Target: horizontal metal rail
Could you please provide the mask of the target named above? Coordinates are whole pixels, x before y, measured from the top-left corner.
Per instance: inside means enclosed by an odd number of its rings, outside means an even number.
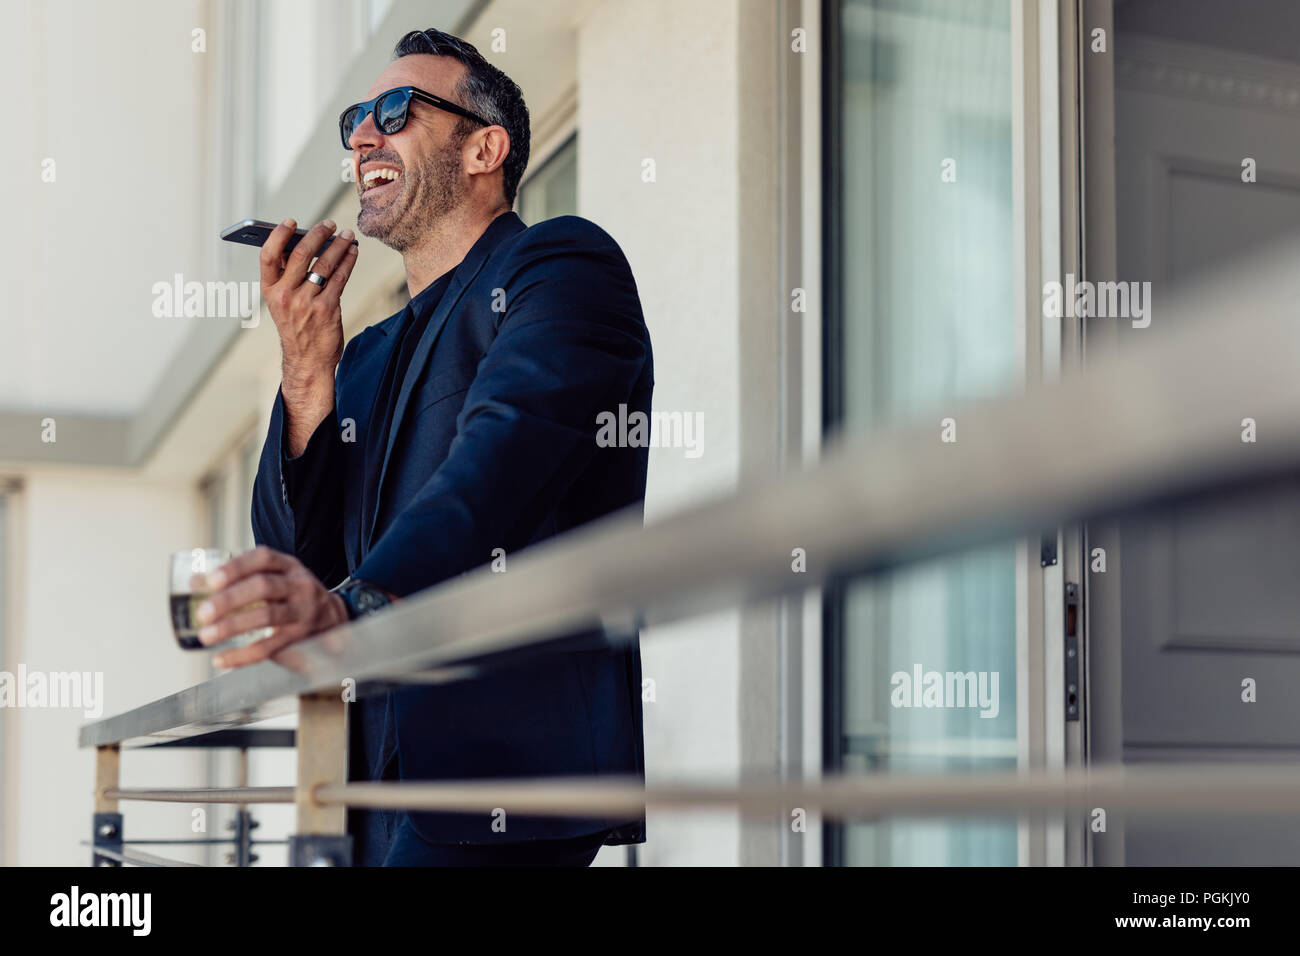
[[[946,774],[839,775],[808,783],[761,780],[724,784],[682,784],[643,786],[637,778],[557,778],[526,780],[350,783],[318,786],[312,795],[318,804],[359,807],[490,813],[498,807],[513,813],[546,816],[638,815],[644,808],[659,811],[735,811],[745,816],[787,815],[796,808],[834,820],[880,816],[935,817],[1010,815],[1103,807],[1109,812],[1158,813],[1232,813],[1300,815],[1300,767],[1229,765],[1118,767],[1085,770]],[[107,793],[112,798],[177,802],[292,802],[292,787],[177,790],[117,790]]]
[[[95,855],[126,864],[145,867],[199,867],[203,865],[163,857],[143,851],[119,851],[100,845],[86,844],[93,847]]]
[[[207,845],[226,845],[237,844],[241,841],[236,837],[210,838],[194,839],[172,838],[150,839],[131,839],[122,841],[122,845],[135,846],[164,845],[192,846]],[[249,844],[253,846],[268,845],[285,845],[289,841],[285,839],[249,839]],[[83,845],[90,846],[95,845],[87,841],[82,841]]]
[[[293,749],[296,745],[296,731],[291,728],[276,729],[264,728],[233,728],[180,739],[166,739],[145,745],[151,748],[223,749],[276,748]]]
[[[1300,467],[1300,325],[1294,317],[1300,294],[1300,245],[1292,242],[1217,282],[1159,302],[1151,329],[1129,332],[1132,343],[1104,358],[1091,358],[1087,376],[956,408],[918,426],[871,435],[830,451],[816,467],[782,481],[746,487],[733,496],[701,504],[642,527],[638,516],[614,516],[513,556],[506,574],[483,569],[445,583],[372,617],[292,646],[271,661],[237,671],[80,729],[81,746],[177,737],[244,724],[289,710],[298,694],[338,690],[343,681],[400,680],[411,673],[539,647],[552,638],[601,623],[614,635],[743,602],[798,592],[840,572],[873,570],[982,542],[1004,539],[1067,521],[1112,514],[1155,500],[1171,499]],[[1241,442],[1241,419],[1248,416],[1260,423],[1257,443]],[[806,571],[791,571],[794,549],[806,555]],[[951,420],[950,441],[941,440],[941,418]]]
[[[295,787],[284,787],[182,788],[165,789],[159,788],[106,788],[101,793],[102,797],[109,800],[218,804],[294,803]]]

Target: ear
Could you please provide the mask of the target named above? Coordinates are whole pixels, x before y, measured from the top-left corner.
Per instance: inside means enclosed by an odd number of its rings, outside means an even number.
[[[477,130],[467,138],[464,149],[464,159],[467,170],[471,175],[490,174],[501,167],[510,151],[509,135],[503,127],[495,125]]]

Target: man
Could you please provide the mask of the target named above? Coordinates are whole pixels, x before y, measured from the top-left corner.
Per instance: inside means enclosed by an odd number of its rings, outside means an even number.
[[[210,645],[259,627],[274,627],[269,638],[219,655],[218,666],[242,666],[273,656],[286,645],[348,621],[530,544],[643,500],[648,448],[597,446],[597,416],[620,406],[648,413],[653,383],[651,347],[630,268],[614,240],[587,220],[565,216],[527,228],[511,210],[529,151],[529,117],[520,89],[467,43],[433,29],[406,35],[364,101],[344,112],[339,123],[345,147],[352,150],[360,203],[358,229],[402,254],[411,301],[403,311],[362,331],[344,347],[339,298],[358,257],[348,229],[312,261],[336,226],[328,220],[313,227],[287,257],[283,250],[296,224],[289,220],[275,230],[261,251],[262,291],[282,342],[282,379],[255,483],[252,521],[259,547],[215,572],[201,640]],[[604,773],[643,774],[639,652],[635,642],[614,646],[598,633],[566,650],[491,669],[481,678],[369,696],[350,708],[352,779],[469,779]],[[530,817],[508,813],[355,812],[349,815],[355,861],[363,865],[589,864],[604,843],[644,842],[644,819]],[[508,572],[502,576],[502,600],[509,600]]]

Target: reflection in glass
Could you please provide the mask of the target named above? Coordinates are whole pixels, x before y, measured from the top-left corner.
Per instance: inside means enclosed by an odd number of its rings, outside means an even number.
[[[908,421],[939,423],[960,400],[1012,387],[1017,373],[1013,300],[1010,0],[840,0],[839,49],[837,190],[838,316],[827,357],[834,427],[857,432]],[[1016,609],[1014,544],[1006,543],[902,569],[828,592],[830,659],[836,663],[831,763],[848,772],[983,771],[1016,767],[1015,662]],[[830,859],[856,865],[1015,865],[1017,854],[1015,823],[1006,821],[911,821],[899,818],[831,829]],[[908,686],[919,668],[923,685],[935,673],[945,684],[942,706],[930,706]],[[997,687],[996,706],[958,706],[955,694],[982,680],[987,694]]]

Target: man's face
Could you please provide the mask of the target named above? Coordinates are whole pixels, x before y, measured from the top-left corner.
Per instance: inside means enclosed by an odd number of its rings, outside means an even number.
[[[384,135],[369,114],[352,134],[353,164],[360,200],[358,231],[383,242],[400,253],[418,241],[441,219],[457,207],[466,195],[468,182],[463,170],[460,144],[453,135],[460,117],[412,98],[405,127],[393,135]],[[375,82],[365,96],[367,100],[395,87],[412,86],[459,104],[455,90],[466,68],[454,59],[430,55],[411,55],[394,60]]]

